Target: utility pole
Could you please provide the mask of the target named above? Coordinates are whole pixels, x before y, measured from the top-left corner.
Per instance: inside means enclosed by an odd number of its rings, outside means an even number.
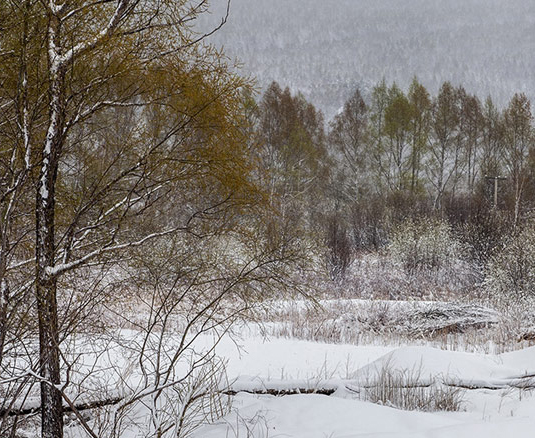
[[[506,177],[496,176],[486,176],[484,177],[488,180],[494,180],[494,196],[493,209],[497,210],[498,202],[498,181],[500,180],[504,180],[508,179]]]

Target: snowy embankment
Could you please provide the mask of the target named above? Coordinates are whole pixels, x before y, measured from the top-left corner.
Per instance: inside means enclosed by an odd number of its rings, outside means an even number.
[[[407,347],[398,349],[384,356],[373,363],[358,370],[355,376],[358,380],[364,378],[373,380],[384,368],[392,368],[398,370],[407,370],[417,372],[421,384],[432,384],[439,381],[447,385],[463,387],[469,389],[498,389],[511,387],[527,389],[535,386],[535,347],[514,352],[497,355],[482,355],[452,351],[445,351],[433,348],[419,347]]]
[[[438,350],[430,347],[404,347],[400,348],[333,345],[291,340],[262,341],[253,338],[244,340],[239,356],[223,343],[219,353],[227,356],[228,362],[227,370],[233,390],[239,393],[233,399],[233,411],[215,424],[203,427],[195,433],[195,437],[286,437],[305,438],[394,437],[473,438],[513,436],[517,438],[533,438],[535,431],[535,400],[528,389],[534,382],[531,377],[535,374],[535,348],[498,355],[489,355]],[[379,378],[383,369],[408,373],[422,385],[453,385],[466,387],[460,412],[424,412],[406,411],[359,400],[356,390]],[[280,397],[239,392],[246,391],[307,389],[311,390],[320,388],[336,390],[333,395],[305,394]]]
[[[381,378],[381,373],[387,370],[410,374],[419,386],[428,386],[437,383],[469,389],[535,388],[535,347],[528,349],[500,355],[482,355],[451,351],[446,351],[428,347],[403,347],[386,354],[375,361],[358,369],[354,372],[349,371],[358,363],[353,363],[349,352],[345,359],[345,363],[336,363],[332,357],[329,365],[327,352],[324,356],[324,364],[317,363],[316,374],[309,367],[308,378],[291,378],[284,363],[280,364],[280,377],[274,377],[269,374],[263,377],[259,374],[254,376],[240,375],[231,380],[231,392],[245,391],[250,392],[287,392],[301,389],[305,391],[347,389],[363,386],[369,386]],[[357,351],[363,350],[363,357],[369,357],[371,347],[351,347]],[[294,346],[290,355],[286,356],[292,361],[301,352]],[[297,376],[304,371],[295,369]],[[306,351],[304,361],[310,353]],[[312,344],[320,348],[322,344]],[[377,353],[382,347],[377,347]]]

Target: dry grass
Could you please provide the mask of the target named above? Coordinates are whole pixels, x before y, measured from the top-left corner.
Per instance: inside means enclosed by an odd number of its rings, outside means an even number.
[[[397,370],[387,363],[372,376],[365,376],[352,391],[362,400],[403,410],[413,410],[429,412],[440,411],[461,411],[465,389],[445,385],[441,382],[431,382],[423,380],[421,376],[421,367],[410,370]]]
[[[415,322],[420,320],[414,316],[417,308],[424,318],[427,312],[433,313],[433,303],[423,310],[421,303],[406,304],[389,301],[362,301],[337,299],[322,302],[320,306],[308,305],[302,302],[295,304],[288,303],[271,312],[266,319],[267,334],[275,337],[292,338],[317,342],[362,345],[427,345],[442,349],[495,354],[517,350],[535,345],[535,337],[524,335],[530,331],[525,327],[530,327],[529,314],[525,318],[517,311],[512,314],[498,313],[494,322],[488,324],[471,321],[473,325],[464,325],[460,323],[450,324],[439,321],[434,329],[431,323],[417,326]]]

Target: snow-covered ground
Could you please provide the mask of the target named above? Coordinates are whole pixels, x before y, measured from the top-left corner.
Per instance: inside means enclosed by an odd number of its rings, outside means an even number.
[[[375,346],[363,346],[357,347],[349,345],[326,344],[290,339],[273,338],[269,339],[257,336],[251,336],[243,339],[236,345],[230,338],[225,338],[219,346],[217,353],[227,359],[227,372],[230,379],[246,376],[258,377],[266,381],[278,379],[287,380],[316,379],[331,379],[335,378],[348,379],[359,369],[373,362],[393,350],[393,347]]]
[[[412,437],[455,438],[500,437],[531,438],[535,436],[535,398],[525,387],[533,383],[529,377],[535,373],[535,347],[499,355],[489,355],[440,350],[423,346],[407,347],[333,345],[285,339],[263,339],[255,335],[242,339],[240,349],[228,338],[219,345],[218,353],[228,359],[227,371],[233,387],[245,389],[338,386],[338,390],[331,396],[308,394],[282,396],[260,395],[241,392],[233,397],[232,412],[214,424],[206,426],[196,431],[195,438],[242,437],[348,438],[353,437]],[[358,400],[349,388],[361,381],[364,375],[368,379],[386,366],[398,370],[417,370],[421,382],[447,383],[478,388],[464,390],[461,412],[427,412],[405,411]]]
[[[279,323],[271,320],[260,327],[253,324],[234,327],[232,336],[227,333],[222,338],[205,334],[198,335],[191,348],[193,360],[215,347],[215,354],[222,358],[227,378],[210,382],[211,374],[200,374],[200,392],[211,391],[217,386],[229,395],[231,408],[226,415],[193,431],[192,438],[340,438],[365,437],[490,438],[497,437],[535,438],[535,377],[535,346],[501,354],[486,354],[478,350],[457,351],[451,345],[441,349],[425,338],[388,344],[383,337],[377,337],[374,342],[354,344],[326,343],[263,335],[267,325]],[[82,401],[102,398],[102,394],[122,397],[120,404],[130,396],[142,400],[125,417],[129,422],[119,436],[123,438],[138,438],[147,430],[153,374],[151,356],[147,356],[144,371],[139,368],[137,352],[145,338],[137,330],[119,328],[99,343],[93,338],[73,337],[71,351],[80,359],[71,376],[74,383],[80,378],[79,386],[72,396]],[[424,403],[426,413],[413,406],[408,410],[399,409],[399,404],[386,396],[379,404],[370,401],[380,382],[388,383],[382,387],[388,394],[390,385],[401,390],[392,391],[405,397],[406,386],[411,397],[436,397],[453,394],[453,400],[447,403],[453,410],[446,412],[433,410],[436,405]],[[176,365],[172,378],[178,381],[191,370],[192,364],[187,354]],[[179,404],[173,391],[162,397],[170,420]],[[74,420],[65,435],[71,438],[87,436]],[[169,344],[162,351],[173,352],[180,334],[179,329],[165,338]],[[25,407],[38,406],[40,401],[31,397],[25,401]],[[158,337],[155,332],[149,339],[158,345]],[[400,312],[403,307],[397,304],[392,307]],[[295,394],[281,396],[282,392]],[[111,413],[117,407],[109,406]]]
[[[408,412],[364,402],[320,395],[296,395],[283,397],[265,396],[255,396],[243,394],[236,397],[234,403],[235,411],[217,424],[203,428],[196,433],[196,437],[212,438],[231,437],[272,437],[335,438],[378,437],[414,438],[418,437],[441,438],[502,438],[506,437],[525,438],[533,438],[535,431],[535,420],[532,413],[535,408],[535,400],[531,398],[521,403],[511,403],[504,407],[508,411],[503,413],[477,412],[455,414]]]

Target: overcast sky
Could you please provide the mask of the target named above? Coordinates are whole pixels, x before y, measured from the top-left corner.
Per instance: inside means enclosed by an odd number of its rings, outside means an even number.
[[[515,92],[525,92],[531,98],[535,98],[535,1],[529,0],[232,0],[230,22],[211,39],[217,45],[223,45],[230,56],[239,58],[244,64],[244,71],[253,74],[263,87],[273,79],[303,93],[331,116],[357,85],[366,91],[383,78],[406,87],[415,74],[433,93],[445,79],[460,85],[484,98],[490,93],[500,105],[506,103]],[[214,11],[211,20],[218,20],[225,0],[212,0]]]

